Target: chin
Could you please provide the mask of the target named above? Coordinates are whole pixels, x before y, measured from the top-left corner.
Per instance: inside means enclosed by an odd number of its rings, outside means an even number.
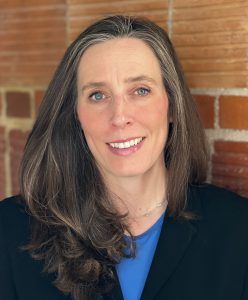
[[[141,176],[145,174],[149,171],[149,168],[144,168],[144,166],[141,168],[133,168],[135,167],[129,168],[121,168],[123,169],[118,168],[109,170],[108,173],[111,173],[113,176],[118,177],[132,177]]]

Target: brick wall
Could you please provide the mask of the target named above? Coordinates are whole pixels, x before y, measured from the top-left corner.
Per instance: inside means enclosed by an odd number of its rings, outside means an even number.
[[[35,118],[44,92],[58,62],[66,47],[84,27],[100,16],[108,14],[123,13],[147,16],[168,31],[175,45],[185,71],[203,123],[208,137],[211,151],[211,158],[209,176],[209,180],[218,185],[227,187],[243,195],[248,196],[248,117],[248,51],[248,31],[247,22],[248,4],[247,0],[127,0],[123,1],[111,0],[27,0],[23,1],[14,0],[1,3],[0,18],[0,32],[1,36],[0,51],[0,198],[18,192],[18,168],[27,136]]]
[[[187,76],[193,94],[196,100],[202,120],[209,140],[212,158],[210,167],[209,180],[218,185],[226,187],[248,197],[248,154],[247,150],[248,144],[248,31],[247,23],[248,0],[171,0],[171,22],[170,33]]]

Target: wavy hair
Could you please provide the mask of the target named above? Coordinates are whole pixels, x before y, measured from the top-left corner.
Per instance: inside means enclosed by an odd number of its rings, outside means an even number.
[[[78,37],[67,49],[46,91],[37,119],[29,136],[25,149],[20,172],[21,194],[33,217],[32,238],[27,248],[33,257],[44,261],[44,271],[56,273],[55,285],[65,293],[70,293],[74,300],[88,299],[106,292],[111,288],[114,279],[113,267],[124,255],[125,243],[123,238],[124,230],[128,230],[123,217],[119,215],[111,204],[112,197],[105,184],[87,144],[76,113],[77,95],[76,83],[78,66],[83,53],[92,45],[116,38],[129,37],[141,39],[153,50],[160,64],[164,85],[169,99],[170,127],[168,140],[164,151],[166,166],[168,173],[168,211],[174,218],[187,217],[187,191],[189,183],[202,183],[206,178],[207,163],[208,157],[205,142],[205,138],[193,100],[174,49],[165,31],[147,19],[127,16],[110,16],[96,22],[81,33]]]

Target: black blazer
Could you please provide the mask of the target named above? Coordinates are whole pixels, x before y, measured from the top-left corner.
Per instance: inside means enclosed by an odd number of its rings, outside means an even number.
[[[200,217],[196,220],[186,221],[175,220],[167,214],[165,218],[155,254],[143,292],[141,300],[248,300],[248,200],[228,191],[209,185],[190,187],[188,205],[190,210],[194,212]],[[65,300],[71,298],[62,294],[52,285],[55,275],[42,273],[42,262],[33,260],[26,251],[21,251],[19,247],[28,242],[30,234],[30,219],[16,196],[0,202],[0,300]],[[116,285],[109,295],[104,295],[102,299],[112,299],[123,300],[121,290],[117,279]]]

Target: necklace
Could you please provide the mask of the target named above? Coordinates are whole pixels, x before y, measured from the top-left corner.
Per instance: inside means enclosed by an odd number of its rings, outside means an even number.
[[[165,207],[167,203],[167,202],[168,201],[164,200],[161,202],[157,203],[155,207],[149,210],[145,213],[140,216],[141,217],[147,217],[153,214],[157,209],[161,207]]]
[[[142,214],[137,216],[131,217],[131,219],[135,219],[144,217],[148,217],[153,214],[156,210],[162,207],[166,207],[167,203],[167,201],[165,198],[164,200],[156,204],[155,207],[154,207],[151,209]]]

